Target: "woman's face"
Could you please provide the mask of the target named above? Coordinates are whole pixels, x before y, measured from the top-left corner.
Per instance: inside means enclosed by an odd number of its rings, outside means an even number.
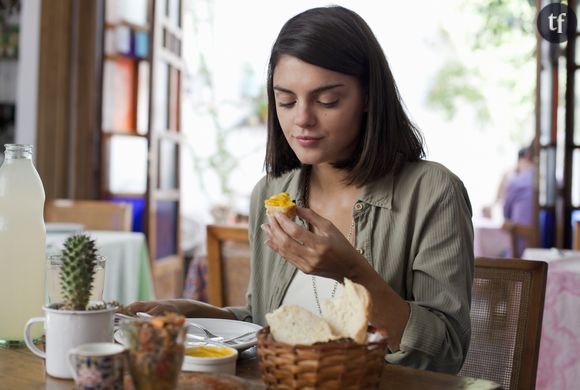
[[[332,163],[350,157],[355,147],[364,108],[363,96],[359,82],[355,77],[332,71],[310,64],[288,55],[282,55],[278,61],[273,74],[273,85],[278,119],[287,141],[302,164],[313,164]]]

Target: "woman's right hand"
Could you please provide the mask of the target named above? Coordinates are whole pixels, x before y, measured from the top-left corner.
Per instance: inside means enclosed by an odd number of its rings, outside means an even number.
[[[177,313],[189,318],[219,318],[236,320],[237,319],[232,312],[203,302],[185,299],[164,299],[166,300],[143,301],[138,301],[130,304],[127,308],[131,313],[144,312],[153,315],[162,315],[169,312]]]

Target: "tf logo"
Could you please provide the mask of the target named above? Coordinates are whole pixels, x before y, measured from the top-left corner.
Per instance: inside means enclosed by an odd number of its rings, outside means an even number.
[[[561,43],[566,41],[576,32],[577,20],[575,13],[568,7],[564,4],[558,3],[547,4],[539,13],[537,20],[537,27],[540,34],[544,39],[552,43]]]

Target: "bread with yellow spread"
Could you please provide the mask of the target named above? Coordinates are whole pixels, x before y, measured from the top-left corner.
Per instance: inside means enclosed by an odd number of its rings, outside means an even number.
[[[264,201],[265,206],[267,215],[273,217],[277,213],[282,213],[292,220],[296,215],[296,207],[295,203],[291,200],[288,193],[283,192],[272,196]]]

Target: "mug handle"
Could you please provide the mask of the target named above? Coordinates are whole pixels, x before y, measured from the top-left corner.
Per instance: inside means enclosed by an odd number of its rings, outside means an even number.
[[[24,328],[24,339],[26,346],[30,349],[32,353],[44,359],[46,358],[46,353],[38,348],[34,344],[30,335],[30,328],[34,323],[45,322],[45,317],[33,317],[27,322]]]
[[[77,352],[77,348],[71,348],[67,353],[67,361],[74,380],[75,382],[78,380],[77,375],[75,364],[75,353]]]

